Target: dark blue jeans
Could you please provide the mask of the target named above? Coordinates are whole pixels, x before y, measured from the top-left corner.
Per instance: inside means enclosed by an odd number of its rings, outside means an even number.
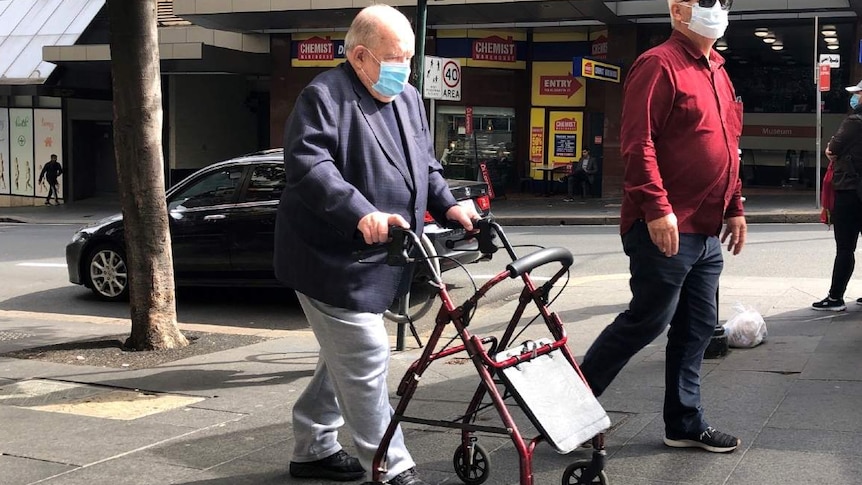
[[[595,394],[600,396],[633,355],[655,339],[670,325],[666,354],[664,414],[666,433],[670,436],[677,437],[701,433],[707,426],[703,418],[700,394],[700,371],[704,353],[714,332],[717,315],[716,294],[723,261],[719,237],[681,233],[679,254],[669,258],[663,255],[652,242],[645,223],[639,220],[622,238],[624,249],[630,260],[632,299],[627,310],[617,316],[613,323],[606,327],[586,353],[581,369]]]

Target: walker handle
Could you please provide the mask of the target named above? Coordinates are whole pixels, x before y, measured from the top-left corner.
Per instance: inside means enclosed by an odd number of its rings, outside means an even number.
[[[511,263],[506,267],[510,278],[516,278],[522,274],[529,272],[536,268],[551,262],[559,262],[563,267],[567,268],[573,264],[573,257],[570,251],[561,247],[553,247],[539,250],[517,259]]]

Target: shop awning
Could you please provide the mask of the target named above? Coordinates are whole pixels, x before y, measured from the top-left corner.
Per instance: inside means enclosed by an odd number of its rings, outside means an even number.
[[[264,74],[269,71],[269,39],[267,35],[241,33],[211,30],[196,26],[159,27],[159,54],[163,73],[191,72],[200,73],[245,73]],[[108,64],[111,59],[110,46],[106,44],[92,45],[54,46],[45,48],[42,55],[45,60],[60,64],[64,63]]]
[[[43,47],[64,46],[74,45],[82,34],[105,4],[105,0],[10,0],[0,2],[0,84],[11,85],[43,84],[57,66],[43,59]]]
[[[310,2],[306,0],[285,0],[277,2],[225,2],[218,0],[174,0],[174,13],[198,25],[216,29],[250,32],[284,32],[314,29],[346,29],[357,12],[369,3],[356,2],[346,8],[343,2]],[[547,1],[543,0],[504,0],[492,3],[482,0],[432,0],[427,3],[427,25],[456,25],[515,24],[521,23],[528,24],[539,22],[569,25],[573,22],[611,23],[626,22],[611,12],[602,0]],[[416,15],[417,0],[390,0],[385,3],[401,9],[410,19]]]

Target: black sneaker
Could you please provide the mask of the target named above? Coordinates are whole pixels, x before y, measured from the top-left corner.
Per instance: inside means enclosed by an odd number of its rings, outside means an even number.
[[[416,473],[415,468],[411,468],[399,474],[395,477],[386,482],[390,485],[429,485],[428,483],[419,479]]]
[[[740,439],[709,427],[698,436],[687,438],[672,438],[665,435],[664,442],[667,446],[681,448],[698,447],[711,452],[720,453],[733,452],[740,444]]]
[[[862,298],[858,298],[856,301],[857,306],[858,305],[862,305]]]
[[[837,312],[847,310],[843,299],[833,299],[828,297],[820,301],[812,304],[812,309],[820,311],[833,311]]]
[[[325,479],[339,481],[351,481],[358,480],[364,477],[365,471],[362,467],[357,458],[351,456],[341,449],[334,454],[322,459],[310,462],[290,462],[289,467],[289,472],[292,477],[299,478],[308,478]]]

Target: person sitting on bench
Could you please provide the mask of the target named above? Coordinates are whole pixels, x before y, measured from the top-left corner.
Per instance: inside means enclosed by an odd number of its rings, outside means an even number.
[[[572,163],[572,170],[571,174],[567,176],[567,197],[563,200],[569,202],[574,201],[574,197],[576,186],[582,199],[591,189],[594,177],[594,175],[597,171],[596,165],[588,149],[584,148],[580,160]]]

